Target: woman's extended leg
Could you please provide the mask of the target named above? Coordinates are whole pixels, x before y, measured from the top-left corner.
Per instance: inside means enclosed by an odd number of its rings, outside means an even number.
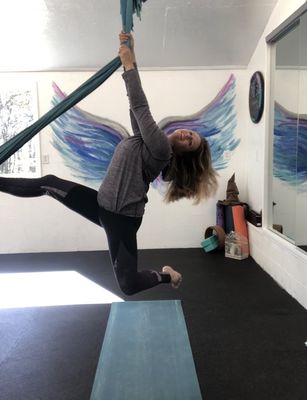
[[[71,181],[61,179],[53,175],[47,175],[40,178],[10,178],[0,177],[0,191],[16,196],[23,197],[35,197],[47,195],[59,201],[67,207],[93,222],[96,224],[100,225],[99,218],[97,198],[97,191],[88,187],[79,184]]]
[[[48,175],[40,178],[6,178],[0,177],[0,191],[16,196],[23,197],[36,197],[46,195],[50,196],[59,201],[67,207],[72,210],[105,229],[108,240],[111,259],[113,264],[116,277],[123,292],[128,295],[131,295],[150,288],[162,283],[173,283],[173,279],[171,276],[171,271],[160,272],[148,270],[144,271],[138,271],[137,254],[137,242],[136,235],[143,218],[134,218],[112,213],[100,208],[97,202],[97,191],[77,183],[61,179],[53,175]]]
[[[127,295],[131,295],[158,285],[162,283],[170,283],[171,279],[170,274],[150,270],[138,271],[137,244],[136,234],[141,224],[142,218],[136,218],[119,215],[100,209],[100,217],[101,223],[104,227],[107,235],[111,259],[117,280],[122,291]]]

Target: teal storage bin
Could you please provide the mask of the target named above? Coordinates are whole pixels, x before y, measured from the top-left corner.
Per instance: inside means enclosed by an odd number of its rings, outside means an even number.
[[[201,245],[205,252],[209,252],[218,248],[219,244],[218,238],[215,234],[207,238],[201,242]]]

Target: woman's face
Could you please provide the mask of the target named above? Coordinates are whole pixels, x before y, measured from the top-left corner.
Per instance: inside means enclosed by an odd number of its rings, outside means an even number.
[[[201,138],[199,134],[193,131],[186,129],[177,129],[170,135],[171,137],[171,142],[173,147],[176,152],[181,153],[188,152],[192,152],[198,149],[200,145],[201,141]]]

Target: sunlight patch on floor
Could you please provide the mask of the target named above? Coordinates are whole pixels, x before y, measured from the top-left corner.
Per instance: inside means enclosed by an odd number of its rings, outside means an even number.
[[[14,308],[33,307],[50,306],[88,304],[101,304],[124,301],[119,297],[107,290],[75,271],[56,271],[54,272],[8,273],[0,274],[0,308]]]

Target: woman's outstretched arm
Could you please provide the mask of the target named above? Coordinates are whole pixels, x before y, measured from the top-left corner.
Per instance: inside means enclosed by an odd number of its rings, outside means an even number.
[[[169,160],[171,156],[171,148],[164,132],[158,127],[151,114],[146,96],[143,90],[136,66],[135,61],[135,55],[127,45],[128,44],[121,43],[119,51],[119,55],[125,70],[123,77],[125,81],[131,111],[133,114],[145,144],[152,155],[154,159],[165,160]]]

